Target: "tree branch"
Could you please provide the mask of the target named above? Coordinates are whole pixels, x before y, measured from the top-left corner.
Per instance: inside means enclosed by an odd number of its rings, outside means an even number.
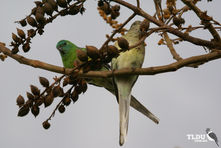
[[[210,19],[212,19],[211,17],[207,16],[206,12],[202,12],[192,1],[187,0],[183,0],[181,1],[189,7],[189,8],[193,10],[200,19],[205,26],[207,28],[208,28],[209,31],[216,41],[220,41],[221,40],[219,35],[218,33],[210,22]]]
[[[81,71],[78,73],[80,77],[102,77],[104,78],[111,77],[114,75],[153,75],[162,73],[171,72],[175,71],[185,66],[196,63],[205,63],[216,59],[221,58],[221,51],[219,50],[214,50],[214,51],[210,53],[197,56],[193,56],[167,65],[159,66],[144,68],[128,69],[124,69],[112,71],[90,71],[86,73],[84,73]],[[36,68],[40,68],[46,70],[58,73],[69,75],[72,71],[74,69],[65,69],[65,68],[49,64],[36,60],[29,59],[17,54],[11,54],[11,51],[7,48],[1,45],[0,46],[0,52],[4,53],[5,54],[19,62],[19,63],[31,66]]]
[[[160,21],[148,14],[140,8],[138,8],[135,6],[122,0],[113,0],[113,1],[122,5],[130,9],[136,13],[136,14],[141,16],[145,18],[151,22],[152,22],[158,26],[163,26],[168,29],[167,30],[168,32],[173,34],[181,38],[186,41],[190,42],[196,45],[205,46],[212,48],[221,49],[221,42],[219,42],[213,41],[213,42],[205,40],[191,36],[180,31],[179,30],[164,24],[164,23]]]

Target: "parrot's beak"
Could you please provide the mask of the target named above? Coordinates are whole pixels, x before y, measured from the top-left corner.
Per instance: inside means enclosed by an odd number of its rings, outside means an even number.
[[[63,47],[57,47],[58,51],[62,54],[64,54],[64,52],[62,48]]]

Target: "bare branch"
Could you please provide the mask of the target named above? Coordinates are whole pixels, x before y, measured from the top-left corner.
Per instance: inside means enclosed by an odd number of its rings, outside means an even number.
[[[205,26],[207,28],[208,28],[209,31],[216,41],[220,41],[221,39],[218,33],[210,22],[211,19],[212,21],[212,18],[207,15],[206,12],[202,12],[192,1],[186,0],[182,0],[182,2],[191,8],[196,14],[200,19]]]

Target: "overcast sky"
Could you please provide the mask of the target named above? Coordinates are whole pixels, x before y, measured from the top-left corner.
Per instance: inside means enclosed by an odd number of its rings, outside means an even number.
[[[32,84],[39,86],[38,77],[41,76],[47,77],[53,83],[53,76],[60,76],[58,74],[43,70],[34,68],[20,64],[13,59],[7,58],[5,62],[0,62],[0,147],[9,148],[14,147],[23,148],[34,147],[32,148],[46,147],[61,148],[59,147],[70,148],[76,147],[85,148],[108,148],[119,147],[118,139],[119,133],[118,107],[114,96],[102,88],[90,86],[87,92],[81,96],[78,102],[67,107],[64,114],[57,113],[51,122],[51,128],[48,130],[44,130],[41,124],[51,113],[59,99],[56,100],[53,105],[45,109],[42,106],[39,117],[35,118],[30,114],[25,117],[17,117],[18,108],[16,105],[16,99],[19,94],[26,96],[26,91],[30,91],[29,85]],[[216,60],[203,65],[196,69],[190,68],[182,68],[176,72],[160,74],[153,76],[140,76],[136,84],[133,89],[133,95],[149,109],[160,119],[160,124],[156,125],[150,120],[133,109],[130,110],[130,120],[127,140],[124,147],[129,148],[139,147],[140,148],[172,148],[176,147],[185,148],[211,148],[216,147],[214,142],[197,143],[187,138],[187,134],[205,134],[205,129],[209,127],[213,130],[221,142],[221,117],[220,78],[221,72],[220,68],[221,60]],[[110,34],[112,30],[102,19],[99,15],[96,8],[97,1],[93,0],[85,3],[86,13],[83,15],[60,17],[50,24],[45,27],[45,33],[41,36],[37,35],[32,41],[31,50],[26,55],[22,52],[18,53],[30,58],[37,59],[52,64],[62,66],[60,56],[55,47],[57,42],[62,39],[67,39],[73,42],[79,46],[92,45],[100,47],[105,40],[105,34]],[[5,42],[8,46],[11,40],[11,32],[16,33],[16,27],[21,27],[13,22],[24,18],[31,10],[34,6],[33,2],[29,0],[11,1],[5,0],[1,0],[0,12],[1,26],[0,42]],[[146,39],[146,54],[144,67],[166,64],[174,62],[168,50],[165,46],[157,46],[160,37],[156,34]],[[214,0],[213,4],[204,0],[197,5],[204,10],[208,10],[208,14],[212,16],[217,20],[221,22],[220,13],[221,0]],[[203,48],[195,46],[189,43],[174,46],[180,55],[185,58],[194,55],[205,53]],[[154,6],[152,1],[141,0],[141,5],[143,9],[153,16],[154,13]],[[196,25],[200,22],[193,12],[183,16],[186,18],[186,26],[193,22]],[[121,15],[118,20],[122,22],[132,13],[121,6]],[[197,32],[192,35],[210,39],[211,35],[206,32],[201,33]],[[141,17],[137,17],[133,21],[142,19]],[[135,3],[135,0],[131,0],[127,2]],[[179,2],[179,7],[184,6]]]

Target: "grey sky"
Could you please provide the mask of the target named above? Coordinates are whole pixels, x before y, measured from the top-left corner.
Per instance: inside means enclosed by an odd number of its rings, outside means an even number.
[[[11,59],[7,58],[5,62],[0,62],[0,115],[1,119],[0,128],[0,146],[5,148],[18,147],[28,148],[50,147],[56,148],[60,147],[71,148],[75,147],[86,148],[92,147],[103,148],[108,148],[119,147],[118,140],[119,133],[118,108],[116,101],[113,95],[101,88],[90,86],[87,92],[81,96],[78,102],[67,107],[64,114],[57,113],[51,122],[51,127],[48,131],[42,128],[41,124],[51,113],[54,107],[42,108],[40,114],[36,119],[30,114],[22,118],[17,117],[18,108],[16,105],[16,99],[19,94],[24,96],[29,89],[29,85],[32,84],[39,86],[38,77],[43,76],[49,78],[52,83],[53,76],[60,76],[58,74],[22,65]],[[184,68],[172,73],[168,73],[151,76],[141,76],[134,87],[133,94],[160,119],[160,124],[156,125],[150,120],[134,110],[130,110],[130,120],[127,140],[124,147],[131,148],[137,147],[141,148],[152,147],[160,148],[158,147],[173,148],[177,146],[183,148],[189,148],[193,147],[198,148],[216,147],[216,144],[212,142],[202,143],[196,143],[187,139],[187,134],[205,134],[206,128],[211,128],[216,134],[221,142],[221,119],[220,79],[221,71],[219,67],[221,61],[217,60],[206,64],[196,69],[188,68]],[[96,10],[96,0],[86,2],[86,12],[84,15],[60,17],[50,24],[45,27],[45,33],[41,36],[37,35],[32,41],[31,51],[26,54],[22,52],[18,53],[27,57],[44,61],[56,65],[62,65],[61,59],[55,47],[56,43],[62,39],[67,39],[80,46],[91,45],[100,47],[105,40],[105,34],[112,32],[110,26],[106,25]],[[30,12],[34,4],[31,0],[13,1],[1,0],[0,12],[1,22],[1,28],[0,41],[5,42],[8,46],[11,40],[11,33],[16,31],[16,27],[21,27],[13,22],[23,18]],[[171,63],[173,60],[167,48],[156,45],[160,38],[155,35],[153,35],[146,40],[146,54],[144,67],[153,66]],[[221,0],[216,0],[212,3],[208,3],[204,0],[197,5],[208,11],[208,14],[214,17],[216,20],[221,21],[220,14],[220,10]],[[181,56],[186,57],[204,52],[203,48],[195,46],[189,43],[175,46]],[[141,1],[142,8],[152,15],[154,12],[153,1]],[[185,15],[186,21],[186,25],[191,22],[198,24],[199,20],[192,12],[188,15]],[[119,19],[122,21],[132,13],[121,7],[121,15]],[[198,33],[194,33],[195,36],[200,36],[210,40],[210,36],[206,31],[202,34]],[[135,0],[128,1],[134,3]],[[138,20],[143,18],[137,17]]]

